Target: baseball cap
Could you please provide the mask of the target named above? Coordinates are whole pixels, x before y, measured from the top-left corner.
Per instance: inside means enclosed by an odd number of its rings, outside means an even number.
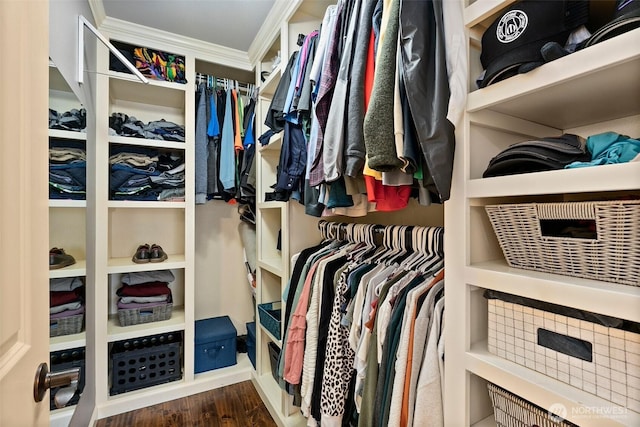
[[[564,44],[572,30],[588,22],[589,12],[589,2],[585,0],[538,1],[530,0],[523,0],[513,4],[502,13],[485,31],[482,38],[482,49],[480,60],[485,70],[484,75],[479,82],[479,87],[484,87],[522,71],[518,71],[519,69],[528,71],[545,62],[540,50],[547,42],[555,42]]]
[[[585,43],[585,47],[590,46],[636,28],[640,27],[640,0],[617,0],[615,6],[611,21],[597,30]]]

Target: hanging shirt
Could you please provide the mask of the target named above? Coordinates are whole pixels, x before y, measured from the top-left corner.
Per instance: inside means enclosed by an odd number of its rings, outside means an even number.
[[[232,190],[235,186],[235,166],[234,143],[234,131],[232,105],[232,95],[231,90],[227,90],[224,119],[223,126],[221,144],[220,167],[220,180],[225,191]]]

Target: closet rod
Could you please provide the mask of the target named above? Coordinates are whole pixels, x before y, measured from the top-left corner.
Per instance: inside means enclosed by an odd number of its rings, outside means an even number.
[[[209,79],[215,79],[216,83],[222,86],[227,82],[231,82],[234,86],[237,82],[238,87],[245,89],[249,89],[254,85],[250,83],[240,82],[234,79],[226,78],[222,78],[214,76],[210,76],[205,74],[200,73],[196,73],[196,83],[204,83],[209,81]]]

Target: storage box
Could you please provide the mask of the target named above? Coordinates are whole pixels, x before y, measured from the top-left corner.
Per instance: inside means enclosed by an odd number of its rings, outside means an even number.
[[[577,427],[576,425],[561,418],[560,414],[555,414],[529,402],[514,394],[491,383],[488,383],[488,388],[494,411],[494,416],[497,427],[543,426],[546,427]]]
[[[277,372],[278,370],[278,364],[280,352],[280,348],[273,342],[269,342],[268,344],[271,369],[273,378],[278,382],[279,381]]]
[[[195,373],[198,373],[233,365],[237,364],[236,345],[237,332],[232,322],[228,316],[212,318],[195,321]]]
[[[182,335],[180,331],[120,341],[114,343],[111,350],[111,385],[110,394],[114,395],[181,379],[182,375],[181,353],[182,347]]]
[[[85,385],[86,374],[85,373],[85,348],[82,347],[68,349],[52,352],[50,354],[50,361],[51,373],[54,373],[74,368],[80,368],[80,375],[77,388],[73,396],[65,406],[71,406],[77,404]],[[62,387],[56,387],[50,389],[50,410],[59,409],[55,406],[54,399],[56,394],[60,389]]]
[[[619,201],[509,204],[485,206],[486,210],[507,262],[512,267],[585,278],[635,286],[640,286],[640,263],[634,262],[640,255],[640,200]],[[592,234],[583,232],[591,226]],[[575,225],[578,220],[581,227],[577,231]],[[559,227],[562,232],[561,237],[556,234]]]
[[[488,349],[491,353],[595,395],[636,412],[640,412],[640,324],[558,305],[495,291],[484,291],[488,301]]]
[[[66,335],[75,334],[82,332],[84,321],[84,313],[79,314],[65,317],[50,319],[50,337],[54,337]]]
[[[167,320],[171,318],[173,305],[170,300],[167,304],[160,304],[156,306],[148,308],[124,309],[118,309],[118,317],[120,326],[128,326],[137,324],[148,323]]]
[[[250,322],[246,324],[247,334],[247,353],[250,360],[255,370],[256,367],[256,326],[255,322]]]
[[[281,337],[281,302],[273,302],[271,303],[258,304],[258,309],[260,322],[278,341]]]

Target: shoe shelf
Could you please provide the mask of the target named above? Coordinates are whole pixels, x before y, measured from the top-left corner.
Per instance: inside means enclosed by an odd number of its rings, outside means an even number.
[[[76,259],[76,263],[72,265],[59,269],[49,270],[49,278],[54,278],[81,277],[86,275],[86,260],[74,258]]]
[[[107,271],[109,274],[120,273],[137,272],[173,269],[184,269],[186,265],[185,254],[168,254],[168,259],[161,262],[150,262],[139,264],[132,261],[131,257],[126,257],[110,258],[108,261]]]
[[[259,90],[260,96],[267,97],[272,97],[276,90],[281,78],[282,72],[282,61],[281,64],[272,71],[262,84]]]
[[[282,260],[279,258],[271,258],[267,259],[263,259],[258,262],[258,266],[268,271],[273,274],[278,276],[282,276],[283,272],[282,267]]]
[[[259,149],[261,151],[271,151],[271,150],[275,151],[279,153],[282,146],[282,132],[275,134],[270,138],[269,143],[270,144],[268,144],[264,146],[260,146]]]

